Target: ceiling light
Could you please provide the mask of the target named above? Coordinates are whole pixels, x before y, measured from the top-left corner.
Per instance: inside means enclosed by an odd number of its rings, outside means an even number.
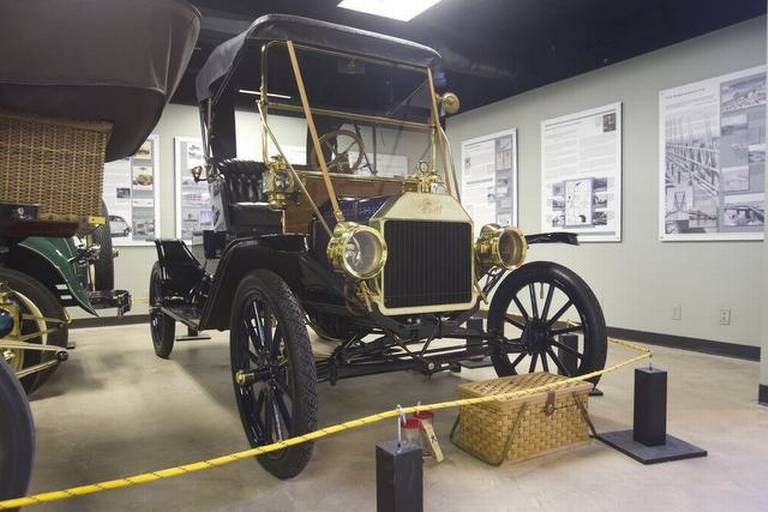
[[[273,98],[290,100],[292,96],[282,94],[274,93],[267,93],[267,96]],[[243,94],[259,96],[262,94],[258,91],[245,89],[239,89],[238,92]]]
[[[343,0],[338,5],[339,7],[402,21],[409,21],[442,0]]]

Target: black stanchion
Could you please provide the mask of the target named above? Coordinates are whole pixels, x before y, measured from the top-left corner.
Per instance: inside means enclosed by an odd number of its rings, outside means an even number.
[[[568,334],[570,335],[559,335],[559,343],[572,350],[567,350],[562,348],[558,348],[558,356],[564,368],[568,373],[564,372],[563,369],[558,368],[558,374],[561,375],[571,376],[576,374],[578,367],[578,359],[575,352],[578,350],[578,335]],[[590,396],[602,396],[605,394],[595,386],[590,391]]]
[[[602,433],[597,436],[601,441],[644,464],[651,464],[707,456],[707,451],[666,433],[667,391],[667,371],[653,368],[640,368],[635,370],[634,401],[634,429]]]
[[[377,491],[377,512],[423,512],[423,470],[422,447],[405,441],[401,442],[395,440],[376,443]]]

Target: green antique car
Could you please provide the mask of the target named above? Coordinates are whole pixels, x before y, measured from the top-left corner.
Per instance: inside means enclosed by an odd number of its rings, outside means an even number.
[[[77,306],[96,317],[99,309],[116,308],[118,317],[131,309],[131,296],[126,290],[114,290],[114,277],[113,258],[117,255],[112,246],[108,222],[86,238],[29,237],[9,248],[0,268],[0,279],[16,292],[22,311],[30,317],[22,322],[20,334],[43,333],[26,341],[65,348],[69,345],[68,332],[69,316],[65,308]],[[54,361],[55,353],[5,349],[4,353],[5,359],[20,378],[25,389],[30,392],[41,386],[57,366]]]

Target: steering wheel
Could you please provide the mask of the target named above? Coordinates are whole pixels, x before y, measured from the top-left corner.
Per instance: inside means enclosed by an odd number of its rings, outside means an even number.
[[[340,173],[353,174],[362,167],[363,160],[365,156],[365,152],[364,144],[361,137],[353,131],[342,129],[326,132],[319,138],[320,146],[330,151],[330,158],[326,162],[329,172]],[[318,156],[313,145],[311,150],[309,163],[312,168],[320,168]],[[357,156],[354,162],[350,162],[350,153],[356,152]]]

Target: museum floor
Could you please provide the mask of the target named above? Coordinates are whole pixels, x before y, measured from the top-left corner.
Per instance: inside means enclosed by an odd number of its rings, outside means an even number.
[[[425,468],[425,509],[430,511],[499,510],[636,511],[711,510],[768,511],[768,409],[755,404],[758,363],[659,348],[654,363],[670,372],[669,432],[709,450],[710,457],[646,467],[595,441],[564,452],[517,465],[493,468],[451,446],[447,436],[456,412],[440,412],[435,420],[447,461]],[[37,452],[31,492],[40,492],[158,469],[246,448],[228,374],[228,350],[225,334],[216,333],[213,341],[180,343],[169,362],[154,357],[146,325],[74,330],[70,336],[79,344],[70,359],[31,401],[37,425]],[[385,423],[321,440],[307,469],[295,480],[284,482],[271,477],[253,460],[160,482],[29,509],[42,511],[161,510],[359,511],[375,509],[374,442],[395,436],[395,423]],[[403,404],[451,399],[461,380],[492,378],[491,369],[435,376],[431,381],[410,372],[343,381],[337,386],[321,385],[321,424],[329,424]],[[598,430],[612,430],[631,424],[632,400],[632,370],[626,369],[606,377],[601,385],[606,396],[592,399],[590,406]],[[622,349],[610,348],[608,358],[614,362],[627,356]]]

